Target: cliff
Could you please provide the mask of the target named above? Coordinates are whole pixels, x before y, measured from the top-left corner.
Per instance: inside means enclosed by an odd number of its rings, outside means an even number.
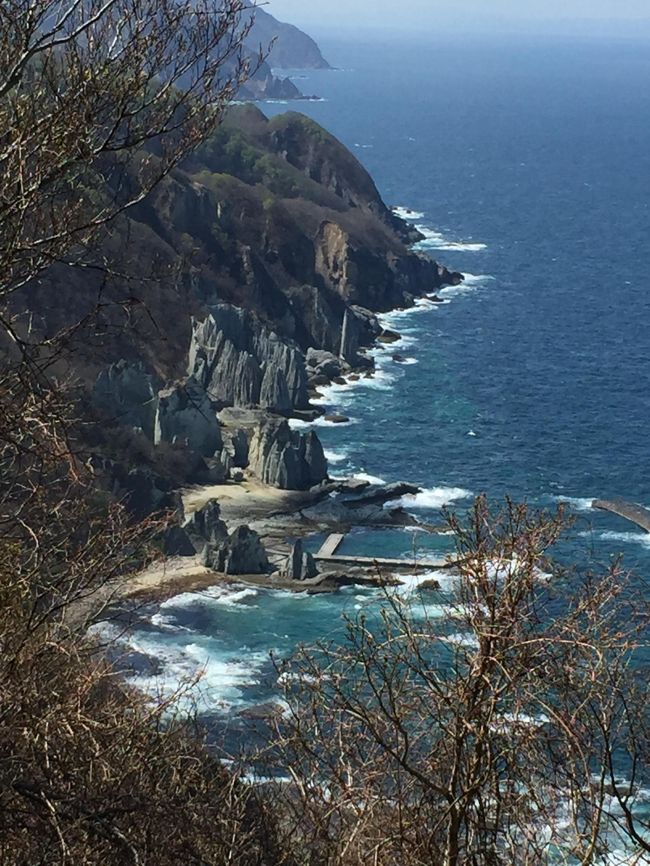
[[[297,100],[313,98],[313,95],[305,95],[290,78],[276,75],[274,70],[303,68],[324,69],[331,68],[322,55],[317,43],[308,35],[292,25],[280,22],[262,8],[256,8],[251,29],[246,39],[246,46],[253,62],[261,54],[265,59],[254,74],[239,90],[239,99],[251,101],[276,100]]]
[[[264,50],[272,44],[269,60],[270,65],[274,68],[285,69],[330,69],[330,65],[323,56],[320,49],[315,40],[295,26],[279,21],[263,9],[258,7],[255,12],[255,21],[247,40],[249,45],[253,50],[257,50],[261,45]]]
[[[286,418],[314,416],[309,400],[314,388],[353,369],[373,366],[364,352],[380,332],[375,313],[412,304],[414,299],[462,278],[408,247],[419,235],[387,209],[369,173],[344,146],[312,120],[292,112],[269,120],[252,104],[233,107],[214,136],[106,236],[101,254],[112,263],[112,274],[130,273],[129,281],[92,269],[55,269],[17,301],[30,326],[48,333],[88,316],[94,333],[75,332],[74,372],[89,394],[90,411],[102,422],[93,444],[102,458],[93,464],[109,490],[133,503],[138,515],[174,501],[170,490],[186,483],[221,483],[244,472],[281,489],[307,490],[327,480],[327,467],[317,435],[290,430]]]

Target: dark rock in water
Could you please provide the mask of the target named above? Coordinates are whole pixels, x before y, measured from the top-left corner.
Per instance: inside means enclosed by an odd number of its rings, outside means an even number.
[[[211,401],[201,384],[191,378],[185,384],[160,392],[156,418],[154,439],[155,443],[166,442],[183,444],[205,457],[212,457],[223,446],[219,424]]]
[[[333,379],[333,383],[340,385],[346,385],[347,383],[345,379],[345,378],[338,376],[340,377],[336,377]]]
[[[280,719],[283,715],[284,711],[283,705],[272,701],[243,709],[237,714],[240,718],[251,721],[272,721]]]
[[[214,499],[207,502],[203,507],[192,514],[184,527],[196,550],[200,552],[207,546],[219,546],[227,542],[229,536],[227,526],[221,518],[219,503]]]
[[[304,581],[318,576],[318,569],[315,560],[311,553],[305,552],[302,540],[298,539],[293,546],[290,555],[287,560],[283,572],[283,576],[295,581]]]
[[[430,579],[419,584],[418,589],[421,591],[440,591],[441,587],[439,582],[434,579]]]
[[[325,416],[324,420],[330,423],[337,424],[345,424],[350,422],[350,417],[340,414],[331,414]]]
[[[416,486],[405,483],[398,483],[385,485],[377,484],[370,484],[366,481],[356,481],[352,479],[336,485],[337,496],[328,498],[302,511],[303,515],[316,523],[333,526],[373,525],[416,526],[420,523],[402,507],[385,508],[386,504],[397,501],[403,496],[416,494],[421,490]]]
[[[325,387],[330,384],[330,379],[327,375],[323,374],[317,374],[309,378],[309,384],[311,388]]]
[[[387,344],[391,344],[399,341],[401,337],[398,333],[388,330],[384,330],[381,334],[376,337],[377,341],[381,343]]]
[[[193,557],[196,553],[196,549],[185,529],[177,525],[173,525],[164,530],[162,537],[162,551],[167,556]]]
[[[287,490],[307,490],[319,484],[327,478],[327,464],[320,441],[313,431],[303,434],[292,430],[286,421],[270,419],[262,424],[253,436],[250,448],[250,471],[264,482],[272,486]]]
[[[122,359],[99,373],[92,394],[93,403],[113,421],[122,425],[141,429],[149,440],[153,441],[158,400],[158,391],[163,384],[156,375],[148,371],[141,362],[133,363]]]
[[[420,526],[420,522],[402,507],[395,507],[397,508],[385,509],[384,507],[383,512],[386,517],[386,523],[392,526],[413,527]]]
[[[203,553],[202,562],[208,567],[216,571],[230,575],[249,575],[264,574],[270,571],[270,565],[266,552],[258,534],[247,526],[241,525],[220,545],[208,544]]]
[[[386,509],[381,502],[353,503],[343,501],[340,497],[336,499],[328,498],[308,508],[302,510],[302,515],[316,524],[333,527],[345,528],[364,525],[375,526],[419,526],[419,521],[402,508]]]
[[[396,362],[397,363],[403,364],[405,363],[407,359],[403,356],[399,354],[396,354],[392,356],[392,360]]]
[[[361,377],[359,374],[354,373],[349,375],[348,379],[351,381],[355,382],[360,381]]]
[[[444,299],[443,299],[436,295],[432,295],[434,296],[429,296],[428,299],[429,300],[433,303],[439,304],[443,304],[445,302]]]
[[[360,491],[348,494],[342,494],[342,498],[346,505],[351,508],[372,503],[381,503],[394,502],[400,499],[404,496],[417,494],[422,490],[418,486],[403,482],[397,482],[390,484],[370,484]]]
[[[339,358],[332,353],[321,349],[309,348],[306,354],[306,362],[307,366],[310,371],[319,371],[329,376],[329,371],[333,369],[332,375],[338,375],[341,370],[341,362]]]

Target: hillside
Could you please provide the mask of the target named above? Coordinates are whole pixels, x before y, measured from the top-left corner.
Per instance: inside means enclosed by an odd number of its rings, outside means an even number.
[[[74,359],[72,374],[81,381],[105,424],[93,446],[112,461],[99,463],[113,491],[127,491],[138,516],[161,507],[171,489],[184,483],[224,480],[232,470],[231,436],[247,443],[238,465],[273,486],[305,490],[327,477],[327,467],[316,434],[293,434],[278,419],[317,411],[309,403],[315,387],[350,370],[372,368],[372,360],[363,353],[381,331],[375,313],[413,304],[414,299],[462,278],[408,247],[420,235],[388,210],[368,172],[340,142],[308,117],[292,112],[269,119],[253,105],[233,106],[213,137],[109,233],[100,254],[112,263],[112,274],[129,273],[131,279],[110,278],[100,269],[55,269],[15,301],[25,325],[48,334],[88,317],[93,332],[75,331],[69,341]],[[221,411],[232,408],[249,413],[225,421]],[[172,467],[165,449],[169,445],[177,452]],[[134,441],[116,436],[120,426]]]

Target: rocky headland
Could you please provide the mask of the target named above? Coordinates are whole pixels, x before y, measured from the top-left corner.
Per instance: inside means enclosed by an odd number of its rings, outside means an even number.
[[[276,70],[291,69],[331,69],[329,63],[325,60],[317,43],[307,34],[293,25],[279,21],[261,7],[255,7],[254,20],[245,40],[245,46],[249,54],[252,66],[256,70],[242,86],[238,94],[238,99],[255,101],[274,100],[293,100],[316,99],[317,96],[304,94],[291,78],[278,74]],[[242,24],[247,23],[244,17]],[[260,57],[264,58],[260,63]]]
[[[87,351],[75,352],[75,368],[88,410],[96,422],[89,465],[108,495],[123,502],[136,519],[166,511],[174,520],[159,541],[166,555],[187,557],[186,574],[252,575],[297,583],[318,580],[316,566],[296,543],[305,535],[366,525],[409,525],[416,521],[400,507],[386,507],[412,488],[388,488],[357,481],[332,481],[317,432],[291,421],[311,422],[325,411],[312,402],[323,386],[374,375],[371,347],[379,345],[389,352],[399,336],[382,328],[377,314],[410,305],[463,278],[410,247],[421,235],[387,208],[367,171],[343,145],[309,118],[292,112],[269,120],[256,107],[234,106],[213,138],[185,164],[176,170],[104,240],[114,256],[130,255],[123,268],[136,275],[127,287],[118,280],[103,287],[107,320]],[[71,270],[63,280],[57,271],[58,306],[47,304],[48,281],[31,288],[21,300],[46,331],[82,318],[90,309],[97,290],[92,273]],[[129,329],[118,327],[109,300],[118,305],[126,290],[138,296]],[[137,248],[140,255],[120,252]],[[346,419],[329,415],[331,423]]]

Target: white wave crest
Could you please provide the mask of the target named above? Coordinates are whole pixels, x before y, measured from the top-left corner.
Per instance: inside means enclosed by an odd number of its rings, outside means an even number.
[[[160,631],[173,632],[171,633],[189,632],[192,630],[177,624],[174,617],[170,615],[166,615],[159,612],[151,616],[150,621],[151,625]]]
[[[597,534],[598,538],[604,541],[620,542],[626,544],[636,544],[650,549],[650,534],[642,532],[603,531]],[[593,532],[585,531],[580,533],[581,537],[593,538]]]
[[[425,217],[423,212],[414,211],[404,206],[396,206],[391,209],[394,215],[402,219],[410,221],[416,221]]]
[[[189,608],[199,606],[220,606],[233,607],[240,606],[240,602],[247,598],[258,596],[258,590],[249,587],[218,585],[197,593],[187,592],[173,597],[161,603],[159,609],[164,610]],[[251,609],[247,604],[246,609]]]
[[[346,416],[347,420],[343,422],[336,422],[327,420],[323,417],[319,417],[313,421],[307,421],[300,419],[293,418],[289,419],[289,424],[292,429],[301,430],[307,430],[316,427],[323,427],[327,428],[347,426],[360,423],[358,419],[349,417]]]
[[[369,474],[362,471],[362,472],[355,473],[352,477],[357,480],[366,481],[371,484],[380,484],[382,485],[386,483],[384,479],[380,478],[380,477]]]
[[[234,658],[231,654],[219,655],[210,648],[195,643],[172,647],[147,640],[132,639],[129,643],[130,647],[155,659],[161,670],[154,675],[140,674],[129,678],[130,683],[152,697],[170,698],[183,688],[184,683],[198,680],[197,686],[180,696],[180,706],[195,703],[203,710],[227,710],[244,703],[242,689],[257,684],[260,671],[269,658],[267,653],[251,653],[243,648],[240,657]]]
[[[553,498],[555,502],[568,505],[576,511],[585,512],[589,512],[593,511],[592,504],[597,497],[581,497],[559,496],[554,496]]]
[[[480,252],[487,249],[487,245],[483,243],[471,241],[452,241],[447,238],[440,232],[423,225],[418,224],[416,227],[419,232],[424,235],[424,240],[420,241],[414,245],[414,248],[422,250],[433,249],[447,251]]]
[[[324,454],[326,459],[329,463],[336,464],[345,462],[348,458],[347,452],[343,451],[337,451],[329,449],[325,449]]]
[[[445,301],[456,297],[474,293],[477,289],[486,287],[486,284],[494,280],[494,276],[482,274],[476,275],[465,272],[463,282],[454,286],[445,286],[437,292],[437,295]]]
[[[470,491],[461,488],[441,487],[443,486],[421,490],[419,494],[403,496],[397,503],[407,508],[416,509],[438,510],[454,502],[466,499],[475,495]],[[396,503],[388,503],[393,506]]]

